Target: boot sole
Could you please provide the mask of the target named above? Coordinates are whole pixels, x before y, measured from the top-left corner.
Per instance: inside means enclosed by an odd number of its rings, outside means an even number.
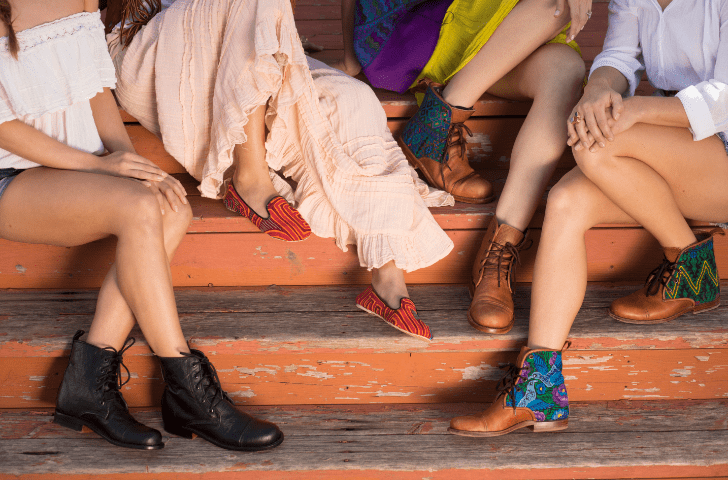
[[[486,327],[479,324],[475,322],[470,313],[468,313],[468,320],[470,325],[477,330],[485,333],[498,334],[505,334],[509,332],[513,327],[515,322],[515,318],[512,318],[509,324],[505,327],[500,328]]]
[[[165,445],[164,443],[153,445],[147,445],[131,444],[120,442],[110,438],[103,433],[99,431],[93,426],[80,419],[66,415],[56,411],[54,414],[54,423],[78,432],[84,432],[84,428],[98,435],[111,444],[121,447],[143,450],[157,450],[162,449]]]
[[[663,319],[645,320],[632,319],[621,317],[615,314],[608,308],[608,315],[619,322],[630,324],[647,325],[666,323],[679,317],[686,314],[691,313],[695,315],[715,309],[721,305],[719,300],[715,302],[712,302],[687,309],[672,316]]]
[[[403,141],[402,141],[401,136],[397,136],[397,142],[404,153],[408,162],[414,169],[419,171],[425,178],[428,184],[437,188],[436,183],[419,161]],[[451,193],[456,201],[464,203],[477,204],[484,204],[492,202],[495,198],[495,194],[489,197],[483,198],[474,198],[457,196]]]
[[[534,433],[545,433],[565,430],[568,426],[568,419],[559,421],[547,422],[527,421],[516,424],[504,430],[491,432],[482,432],[453,429],[452,427],[448,428],[448,433],[461,436],[474,437],[492,437],[501,436],[522,428],[530,427]]]
[[[202,433],[190,429],[178,427],[168,427],[165,423],[164,430],[169,433],[177,436],[189,439],[193,439],[197,436],[220,448],[233,451],[260,451],[272,449],[280,445],[284,439],[284,435],[282,432],[280,437],[274,442],[265,446],[255,447],[233,447],[219,443],[214,439]]]
[[[513,327],[515,322],[515,316],[512,317],[509,324],[505,327],[498,328],[490,327],[486,327],[481,325],[474,321],[469,311],[467,316],[469,324],[474,328],[479,331],[486,333],[495,334],[505,334],[509,332]],[[474,294],[472,283],[469,287],[469,293],[471,301],[472,301]]]

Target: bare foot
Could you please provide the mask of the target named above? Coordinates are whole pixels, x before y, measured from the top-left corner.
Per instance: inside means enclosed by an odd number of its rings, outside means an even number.
[[[343,72],[353,77],[357,76],[361,72],[362,68],[359,62],[355,59],[351,60],[352,59],[344,59],[336,60],[328,65]]]
[[[399,309],[401,299],[409,297],[407,287],[404,278],[404,272],[400,269],[396,267],[394,261],[391,261],[379,269],[373,269],[372,286],[381,299],[391,308],[395,309]]]

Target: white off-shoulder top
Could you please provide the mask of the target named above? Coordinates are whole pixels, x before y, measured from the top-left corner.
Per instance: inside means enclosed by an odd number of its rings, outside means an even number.
[[[601,67],[608,66],[619,70],[629,82],[629,93],[633,95],[644,71],[653,87],[666,91],[679,91],[676,96],[681,100],[688,116],[695,141],[700,140],[720,132],[728,133],[728,0],[673,0],[663,11],[657,0],[611,0],[609,7],[609,25],[603,51],[595,58],[590,73]]]
[[[83,12],[21,31],[17,33],[20,49],[17,61],[9,52],[7,36],[0,38],[0,123],[18,119],[66,145],[91,153],[102,153],[104,148],[95,125],[89,101],[106,87],[113,88],[116,83],[115,70],[107,50],[103,26],[99,12]],[[39,165],[0,148],[0,168],[28,169]]]

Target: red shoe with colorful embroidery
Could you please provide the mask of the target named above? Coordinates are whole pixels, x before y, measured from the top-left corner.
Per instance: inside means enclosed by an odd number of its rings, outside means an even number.
[[[226,194],[223,200],[227,209],[248,218],[259,229],[274,238],[289,242],[295,242],[304,240],[312,234],[310,226],[302,217],[299,212],[295,209],[281,196],[277,196],[270,200],[266,208],[269,218],[263,218],[258,215],[248,206],[230,182]]]
[[[416,307],[410,298],[402,298],[400,302],[400,308],[394,310],[386,304],[378,295],[374,290],[372,286],[370,286],[356,298],[356,303],[357,307],[384,320],[397,329],[409,335],[429,342],[433,338],[430,330],[428,326],[418,318]]]

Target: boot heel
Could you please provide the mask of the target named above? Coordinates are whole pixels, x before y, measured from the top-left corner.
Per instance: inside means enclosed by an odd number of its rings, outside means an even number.
[[[54,414],[54,422],[62,426],[79,432],[83,432],[85,427],[88,431],[88,429],[81,421],[75,418],[61,413],[57,411]]]
[[[541,433],[546,432],[558,431],[567,429],[568,425],[568,419],[563,420],[548,422],[538,422],[531,426],[532,431]]]
[[[164,422],[163,421],[164,430],[171,434],[181,437],[189,439],[194,439],[197,435],[190,431],[182,427]]]

